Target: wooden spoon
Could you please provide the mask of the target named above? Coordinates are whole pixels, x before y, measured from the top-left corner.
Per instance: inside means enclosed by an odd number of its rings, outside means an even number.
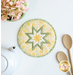
[[[73,68],[71,56],[70,49],[72,46],[72,41],[71,37],[67,34],[65,35],[64,35],[62,40],[65,47],[68,51],[69,58],[71,66],[72,75],[73,75]]]
[[[68,62],[68,59],[65,53],[60,51],[60,53],[59,51],[56,55],[56,57],[59,63],[64,60],[67,60]],[[70,75],[72,75],[70,71],[68,71]]]

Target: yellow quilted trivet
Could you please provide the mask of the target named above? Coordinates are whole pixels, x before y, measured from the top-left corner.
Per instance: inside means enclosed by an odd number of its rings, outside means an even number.
[[[29,55],[31,56],[38,57],[43,56],[47,54],[54,48],[56,41],[56,35],[54,29],[49,23],[44,20],[38,19],[32,19],[34,20],[30,20],[24,23],[21,27],[18,34],[18,43],[23,52],[24,52]]]

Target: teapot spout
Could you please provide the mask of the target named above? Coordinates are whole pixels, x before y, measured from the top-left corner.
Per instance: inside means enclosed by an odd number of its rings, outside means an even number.
[[[7,49],[10,50],[10,51],[15,50],[16,47],[14,46]]]

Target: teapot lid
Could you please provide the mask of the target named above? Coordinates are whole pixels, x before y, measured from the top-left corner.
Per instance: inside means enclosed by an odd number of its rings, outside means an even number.
[[[8,65],[8,60],[7,62],[6,56],[5,58],[2,54],[1,59],[1,72],[3,72],[7,69]]]

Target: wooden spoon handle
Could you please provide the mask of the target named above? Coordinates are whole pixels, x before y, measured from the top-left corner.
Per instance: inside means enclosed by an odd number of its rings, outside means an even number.
[[[72,75],[70,71],[68,71],[69,75]]]
[[[71,70],[72,74],[73,75],[73,66],[71,56],[70,50],[68,50],[69,58],[71,66]]]

